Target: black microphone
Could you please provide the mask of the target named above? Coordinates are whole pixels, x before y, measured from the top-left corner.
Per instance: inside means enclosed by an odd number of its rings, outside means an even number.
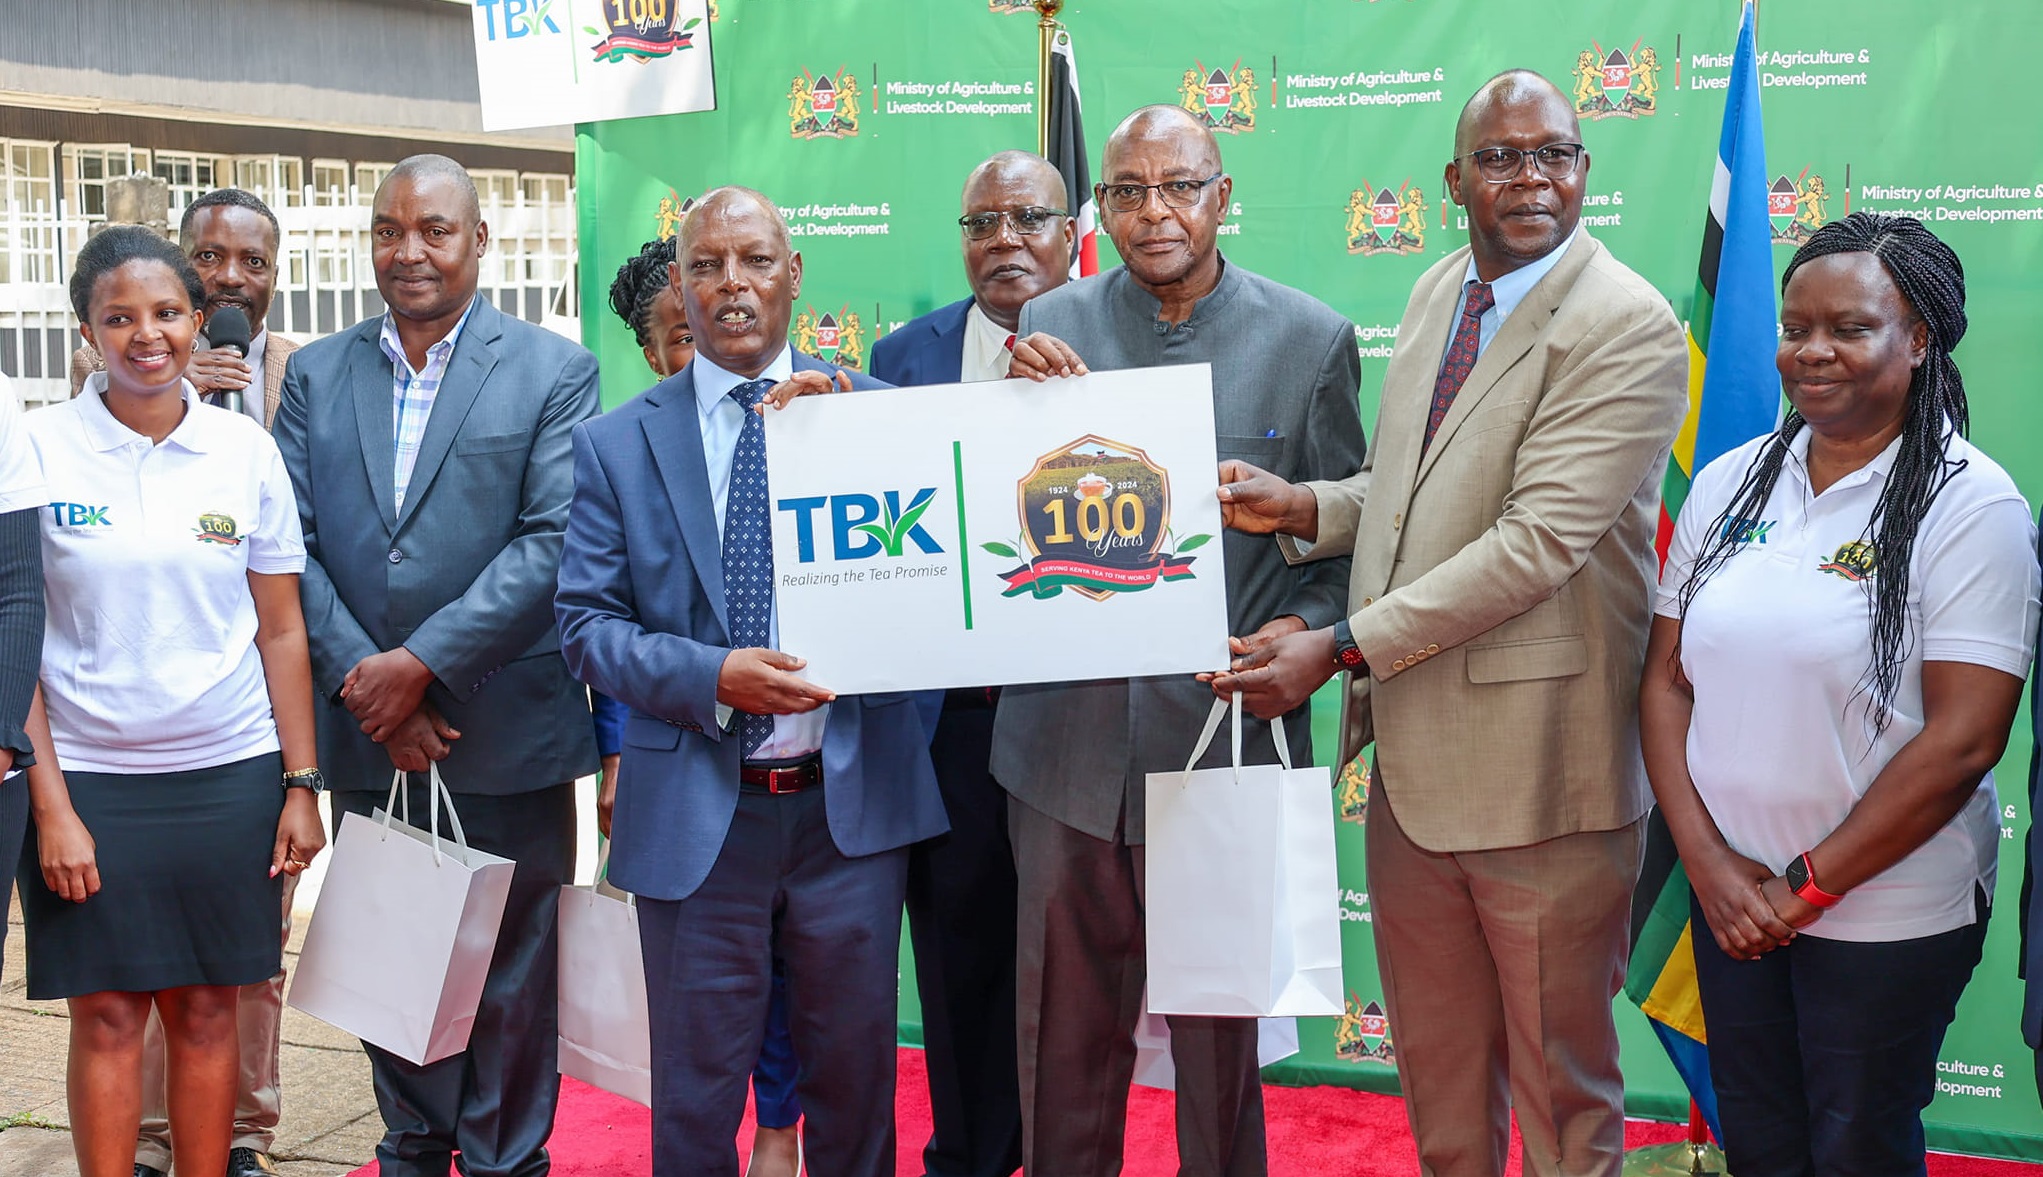
[[[212,347],[231,349],[244,360],[248,355],[252,332],[248,317],[238,306],[226,305],[218,308],[204,323],[205,335]],[[217,392],[217,400],[220,406],[238,413],[243,411],[243,394],[242,390],[224,389]]]
[[[205,335],[214,348],[232,348],[242,359],[247,357],[253,332],[247,316],[239,307],[229,305],[218,308],[205,322]]]

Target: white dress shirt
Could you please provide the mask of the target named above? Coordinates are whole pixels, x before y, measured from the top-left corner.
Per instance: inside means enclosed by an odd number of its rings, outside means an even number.
[[[990,319],[975,300],[967,313],[961,360],[961,381],[976,382],[1007,378],[1011,353],[1009,343],[1014,337],[1014,333]]]
[[[735,451],[743,428],[745,410],[728,394],[748,380],[721,368],[698,352],[691,364],[705,462],[719,538],[723,535]],[[827,705],[807,713],[775,715],[774,732],[755,753],[756,760],[798,759],[821,749],[829,709]],[[791,349],[784,347],[757,378],[777,382],[788,380],[793,374]],[[769,623],[769,646],[779,649],[777,608]],[[716,716],[720,726],[729,726],[732,709],[719,703]]]

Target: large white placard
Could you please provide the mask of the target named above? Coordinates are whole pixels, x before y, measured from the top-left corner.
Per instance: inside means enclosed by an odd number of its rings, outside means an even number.
[[[805,677],[840,694],[1190,673],[1226,666],[1227,619],[1209,366],[1193,365],[1111,372],[1038,384],[1020,380],[804,397],[766,419],[780,648],[809,660]]]
[[[715,109],[707,0],[475,0],[473,21],[483,127],[493,131]]]

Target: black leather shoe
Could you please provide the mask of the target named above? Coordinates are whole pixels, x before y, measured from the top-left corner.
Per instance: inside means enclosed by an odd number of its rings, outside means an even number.
[[[168,1177],[166,1172],[138,1162],[134,1166],[133,1177]]]
[[[225,1177],[276,1177],[278,1171],[267,1155],[254,1149],[244,1147],[231,1149]]]

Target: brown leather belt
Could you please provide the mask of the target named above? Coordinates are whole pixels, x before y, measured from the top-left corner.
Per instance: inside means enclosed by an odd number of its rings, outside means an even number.
[[[740,782],[742,791],[778,795],[798,792],[822,786],[824,782],[820,758],[816,756],[797,763],[779,766],[753,765],[741,765]]]

